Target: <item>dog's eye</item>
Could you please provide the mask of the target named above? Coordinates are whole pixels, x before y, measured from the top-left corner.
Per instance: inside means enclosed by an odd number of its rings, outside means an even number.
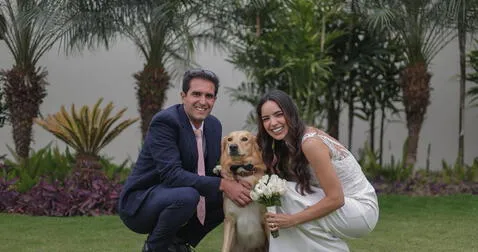
[[[248,138],[247,137],[243,137],[242,139],[241,137],[241,141],[248,141]]]
[[[231,140],[232,142],[232,137],[230,137],[226,140],[230,142]]]

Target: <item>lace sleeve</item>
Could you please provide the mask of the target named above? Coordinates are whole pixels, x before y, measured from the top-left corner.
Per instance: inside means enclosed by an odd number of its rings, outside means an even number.
[[[303,135],[302,142],[303,143],[308,139],[313,138],[317,138],[321,139],[324,144],[328,147],[331,154],[331,158],[335,160],[341,160],[345,158],[350,155],[350,152],[341,144],[336,140],[331,137],[325,135],[317,132],[310,132]]]

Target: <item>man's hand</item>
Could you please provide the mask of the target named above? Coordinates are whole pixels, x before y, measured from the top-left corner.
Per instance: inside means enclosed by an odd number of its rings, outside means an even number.
[[[227,197],[232,200],[235,204],[241,207],[243,207],[250,203],[252,201],[249,195],[250,195],[250,189],[249,189],[243,185],[233,180],[221,179],[220,188],[220,190],[224,192],[226,196]]]

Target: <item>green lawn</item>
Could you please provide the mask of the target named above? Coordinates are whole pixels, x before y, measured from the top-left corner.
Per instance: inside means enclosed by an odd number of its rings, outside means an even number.
[[[365,238],[349,241],[351,251],[458,251],[463,252],[470,251],[478,251],[478,196],[470,196],[431,197],[380,196],[380,219],[375,230]],[[92,251],[99,252],[113,251],[118,252],[125,251],[132,252],[139,251],[146,236],[135,234],[124,227],[117,216],[56,218],[52,217],[35,217],[0,214],[0,251],[19,251],[51,252],[60,251],[77,252]],[[202,252],[219,251],[222,243],[222,225],[206,237],[196,250]]]

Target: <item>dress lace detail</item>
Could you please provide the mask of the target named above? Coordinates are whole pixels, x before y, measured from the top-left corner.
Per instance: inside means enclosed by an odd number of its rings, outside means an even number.
[[[295,228],[281,229],[281,235],[275,239],[270,239],[270,252],[294,251],[321,251],[348,252],[349,248],[343,238],[355,238],[366,234],[374,228],[378,219],[378,203],[375,191],[361,170],[361,166],[354,157],[352,153],[336,140],[319,130],[315,129],[302,137],[302,143],[313,138],[318,138],[326,145],[329,150],[332,166],[336,173],[342,187],[344,195],[344,206],[325,216],[299,225]],[[311,176],[310,183],[313,187],[314,192],[303,195],[296,190],[297,183],[293,181],[288,181],[286,193],[280,197],[282,205],[278,208],[278,213],[298,213],[317,203],[326,196],[317,179],[316,170],[309,165]]]
[[[306,141],[308,139],[315,137],[319,137],[326,146],[328,147],[331,154],[332,160],[342,160],[346,158],[351,155],[350,151],[341,144],[336,140],[329,136],[320,133],[316,131],[313,132],[305,133],[302,139],[302,143]]]

